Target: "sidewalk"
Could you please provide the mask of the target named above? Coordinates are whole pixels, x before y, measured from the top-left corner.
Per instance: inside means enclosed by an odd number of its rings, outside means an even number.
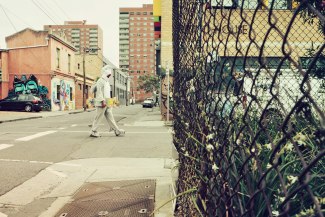
[[[99,158],[79,159],[52,164],[35,176],[6,194],[0,197],[0,204],[19,204],[23,206],[28,206],[39,198],[43,199],[58,198],[38,217],[45,217],[54,216],[63,206],[71,201],[74,194],[86,183],[93,183],[107,181],[130,180],[152,179],[156,180],[155,203],[155,209],[170,199],[174,195],[175,170],[171,170],[175,165],[175,160],[167,158],[156,158]],[[14,112],[0,111],[0,123],[30,119],[51,117],[85,112],[82,108],[81,110],[31,113],[23,112]],[[140,126],[152,127],[160,131],[169,131],[165,126],[164,122],[160,120],[160,114],[159,109],[150,111],[150,115],[145,116],[128,127],[142,127]],[[153,215],[156,217],[168,217],[173,216],[173,209],[174,203],[170,202]],[[163,135],[165,142],[170,141],[170,134],[158,134]],[[93,109],[87,109],[87,113],[95,110]],[[36,185],[34,183],[43,183]],[[33,188],[33,192],[29,191]]]

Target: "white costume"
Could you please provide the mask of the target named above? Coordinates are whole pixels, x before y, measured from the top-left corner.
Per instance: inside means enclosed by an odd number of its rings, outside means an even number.
[[[106,106],[106,104],[111,97],[110,93],[111,87],[110,89],[109,76],[107,75],[111,75],[113,69],[109,66],[107,65],[102,68],[101,73],[102,71],[102,76],[98,80],[96,84],[96,96],[94,100],[94,105],[96,108],[96,115],[93,122],[91,132],[91,137],[98,137],[100,136],[97,130],[99,126],[99,123],[102,119],[104,115],[111,129],[115,131],[116,136],[123,135],[125,134],[125,130],[119,129],[114,119],[114,117],[112,111],[112,107],[110,107]]]

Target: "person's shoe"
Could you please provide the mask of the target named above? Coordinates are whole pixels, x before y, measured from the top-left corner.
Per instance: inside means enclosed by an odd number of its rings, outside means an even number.
[[[92,134],[91,132],[90,137],[95,137],[96,138],[100,137],[100,134],[96,131],[92,131]]]
[[[125,130],[121,129],[117,130],[115,132],[116,137],[117,136],[124,136],[125,134]]]

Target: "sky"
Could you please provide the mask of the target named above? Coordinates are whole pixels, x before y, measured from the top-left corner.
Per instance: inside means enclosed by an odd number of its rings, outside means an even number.
[[[114,65],[119,66],[119,8],[124,7],[140,7],[144,4],[153,4],[153,0],[0,0],[0,48],[4,49],[6,48],[5,37],[13,34],[26,28],[31,28],[35,30],[43,30],[43,25],[60,25],[64,24],[64,21],[76,21],[87,20],[87,24],[97,24],[102,28],[104,45],[103,50],[104,56],[110,60]]]

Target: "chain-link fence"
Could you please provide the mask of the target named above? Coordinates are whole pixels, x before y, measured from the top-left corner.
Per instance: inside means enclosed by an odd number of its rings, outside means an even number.
[[[176,216],[324,216],[325,208],[325,162],[324,158],[325,132],[325,65],[324,50],[325,2],[320,0],[173,0],[174,73],[174,143],[179,153],[179,173],[178,190],[181,195],[177,200]]]

